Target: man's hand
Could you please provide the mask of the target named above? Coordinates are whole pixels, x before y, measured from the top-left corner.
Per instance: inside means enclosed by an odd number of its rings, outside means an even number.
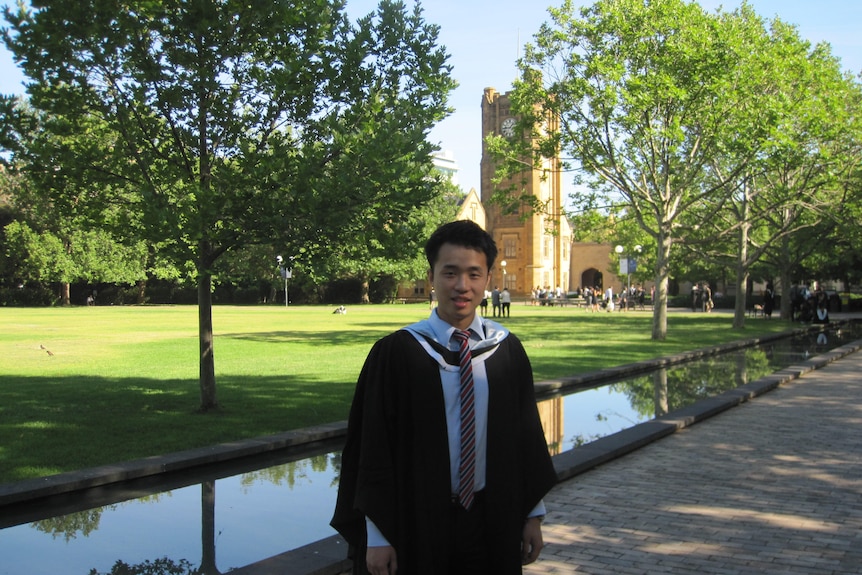
[[[366,555],[366,565],[368,570],[371,575],[395,575],[397,570],[397,559],[394,547],[390,546],[383,546],[381,547],[368,547]]]
[[[525,565],[532,563],[537,559],[544,545],[541,528],[541,519],[538,517],[532,517],[527,519],[524,525],[522,537],[522,564]]]

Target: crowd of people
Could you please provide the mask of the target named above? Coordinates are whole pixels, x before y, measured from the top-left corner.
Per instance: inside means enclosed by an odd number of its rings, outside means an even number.
[[[815,323],[824,324],[829,323],[829,311],[837,303],[831,300],[839,298],[836,294],[830,295],[823,287],[815,282],[813,292],[810,285],[804,284],[791,286],[789,292],[791,321],[797,321],[803,323]],[[772,283],[768,282],[762,292],[762,303],[760,307],[764,318],[770,319],[779,302],[779,298]]]
[[[648,296],[650,302],[655,300],[655,287],[649,293],[640,285],[622,288],[618,293],[611,287],[604,289],[599,286],[580,287],[568,293],[559,287],[554,288],[538,286],[531,290],[529,304],[541,306],[554,306],[560,304],[579,304],[592,312],[607,311],[645,310]],[[794,285],[790,291],[792,320],[807,323],[829,323],[830,295],[816,283],[813,292],[808,285]],[[487,316],[489,303],[492,308],[491,317],[510,317],[512,297],[507,287],[500,290],[496,285],[493,290],[486,290],[480,306],[482,316]],[[710,312],[715,308],[713,292],[708,282],[703,281],[693,284],[691,294],[691,308],[693,312]],[[771,318],[779,301],[772,282],[768,282],[762,292],[762,304],[757,306],[765,318]]]
[[[692,288],[692,311],[695,312],[700,311],[707,312],[711,312],[714,307],[714,304],[712,290],[707,282],[696,282]]]
[[[830,297],[824,289],[818,283],[812,293],[808,285],[792,286],[790,291],[791,303],[791,320],[806,323],[829,323],[829,319]]]
[[[510,317],[511,305],[511,294],[506,286],[501,291],[497,285],[492,291],[484,290],[484,296],[480,303],[481,313],[482,316],[487,316],[487,310],[490,299],[492,310],[492,317]]]
[[[560,286],[552,289],[551,286],[541,287],[543,286],[536,286],[531,292],[531,301],[532,305],[549,306],[553,306],[555,302],[566,298],[566,294]]]
[[[575,291],[575,297],[582,298],[586,308],[593,312],[598,312],[602,309],[609,312],[616,311],[626,311],[632,309],[645,309],[646,297],[646,290],[640,285],[620,289],[619,293],[615,294],[613,288],[609,287],[603,291],[599,286],[580,288]]]

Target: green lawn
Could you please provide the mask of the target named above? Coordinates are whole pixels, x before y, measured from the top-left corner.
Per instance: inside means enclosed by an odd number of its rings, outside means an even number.
[[[355,380],[371,344],[388,332],[428,316],[427,304],[349,307],[346,315],[332,315],[332,307],[253,307],[221,306],[214,308],[215,356],[219,411],[199,415],[197,309],[191,306],[35,308],[0,309],[0,482],[8,482],[346,419]],[[730,315],[671,312],[666,342],[651,341],[651,312],[592,313],[576,308],[546,308],[513,304],[512,317],[504,321],[522,340],[530,356],[537,380],[549,379],[790,329],[791,325],[775,320],[749,319],[746,331],[732,330]]]

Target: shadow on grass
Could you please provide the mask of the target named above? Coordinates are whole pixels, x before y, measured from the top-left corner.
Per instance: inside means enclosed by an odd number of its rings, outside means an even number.
[[[366,343],[369,347],[379,339],[392,332],[392,329],[367,330],[360,332],[354,331],[358,328],[354,324],[349,330],[339,331],[298,331],[284,330],[260,332],[237,332],[219,333],[217,339],[226,338],[246,341],[272,343],[303,343],[315,345],[337,346],[346,345],[356,345]]]
[[[6,482],[260,436],[346,419],[355,383],[326,383],[302,381],[286,375],[267,377],[219,377],[217,391],[219,408],[206,414],[199,413],[199,381],[132,378],[67,377],[61,378],[0,376],[0,482]]]

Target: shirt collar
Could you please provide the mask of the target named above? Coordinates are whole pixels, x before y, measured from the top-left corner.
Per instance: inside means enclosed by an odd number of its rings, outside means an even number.
[[[448,346],[453,334],[456,330],[456,328],[440,318],[436,309],[431,313],[428,321],[433,332],[435,340],[442,345]],[[473,341],[482,341],[485,337],[482,320],[479,314],[474,314],[474,317],[468,329],[470,332],[470,339]]]

